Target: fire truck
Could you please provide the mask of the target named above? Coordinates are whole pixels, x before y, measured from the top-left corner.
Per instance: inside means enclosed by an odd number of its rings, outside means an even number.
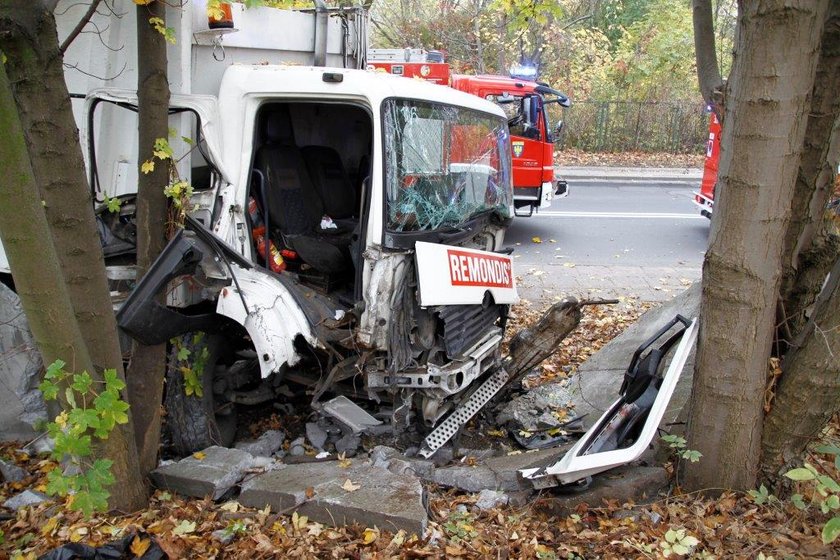
[[[720,146],[721,124],[715,113],[711,112],[709,131],[703,177],[701,183],[700,192],[693,192],[693,201],[700,209],[701,215],[710,219],[713,211],[715,187],[717,181],[720,155]]]
[[[379,69],[395,75],[418,78],[444,85],[493,101],[505,110],[510,128],[513,165],[514,203],[517,216],[530,216],[536,211],[549,207],[553,198],[568,196],[568,185],[554,170],[554,143],[562,128],[562,121],[558,117],[553,126],[549,116],[554,106],[567,108],[572,104],[567,96],[544,83],[534,81],[535,75],[528,67],[515,70],[510,77],[495,75],[472,75],[450,74],[449,65],[444,62],[442,52],[417,49],[368,49],[368,69]]]

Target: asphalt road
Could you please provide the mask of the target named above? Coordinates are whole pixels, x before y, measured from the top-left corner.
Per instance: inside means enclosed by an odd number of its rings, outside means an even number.
[[[709,220],[701,216],[691,201],[691,191],[697,189],[697,182],[689,180],[668,182],[660,180],[599,180],[595,178],[575,183],[570,180],[571,192],[567,198],[555,200],[550,208],[529,218],[516,218],[506,237],[506,245],[514,247],[515,269],[520,279],[520,295],[528,299],[550,299],[567,293],[609,296],[635,296],[645,300],[664,300],[699,278],[709,230]]]

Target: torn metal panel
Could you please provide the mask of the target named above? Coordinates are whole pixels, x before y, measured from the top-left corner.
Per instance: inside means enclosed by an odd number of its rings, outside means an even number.
[[[636,412],[632,408],[640,401],[630,402],[623,394],[598,421],[560,461],[544,467],[525,469],[519,471],[524,478],[533,480],[552,476],[561,483],[569,484],[615,467],[629,463],[639,458],[653,440],[697,336],[698,321],[695,317],[683,332],[674,356],[661,382],[641,431],[633,444],[626,448],[598,451],[604,447],[603,443],[610,440],[611,436],[622,424],[621,420]],[[631,365],[635,364],[638,357],[638,351]],[[651,383],[649,387],[655,388],[655,384]],[[654,339],[645,344],[650,345]]]
[[[364,253],[364,264],[370,271],[363,295],[365,306],[356,332],[357,340],[366,347],[383,349],[388,347],[388,338],[393,309],[397,307],[399,301],[394,299],[399,295],[395,287],[407,282],[411,264],[411,254],[407,252],[385,252],[378,249],[370,249]]]
[[[247,269],[232,265],[234,275],[238,281],[238,288],[233,286],[223,289],[219,296],[216,312],[230,318],[244,326],[252,340],[257,353],[262,377],[265,378],[285,364],[294,365],[301,359],[294,347],[294,340],[301,335],[312,347],[323,347],[310,325],[305,314],[288,288],[275,277],[260,269]]]
[[[334,418],[352,430],[353,434],[358,434],[373,426],[377,426],[382,424],[381,420],[376,419],[346,397],[342,395],[324,403],[320,406],[323,413]]]

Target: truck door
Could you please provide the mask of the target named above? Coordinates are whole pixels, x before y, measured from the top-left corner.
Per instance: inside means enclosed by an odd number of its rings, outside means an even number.
[[[515,187],[540,187],[543,181],[544,141],[544,126],[540,99],[538,95],[527,95],[520,98],[518,102],[513,104],[517,112],[509,119],[513,164],[513,180]]]

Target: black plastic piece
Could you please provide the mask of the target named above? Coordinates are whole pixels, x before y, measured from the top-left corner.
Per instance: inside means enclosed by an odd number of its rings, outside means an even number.
[[[640,345],[633,355],[627,370],[621,387],[619,391],[626,403],[633,403],[646,391],[652,380],[658,377],[658,371],[662,360],[671,348],[681,337],[690,324],[689,320],[679,314],[672,320],[661,328],[650,338]],[[642,354],[670,330],[681,322],[683,326],[679,329],[661,345],[657,348],[652,349],[642,358]]]
[[[205,254],[198,241],[184,230],[180,230],[170,241],[117,313],[117,324],[133,338],[146,345],[161,344],[180,334],[197,330],[210,330],[220,322],[215,314],[207,314],[191,316],[169,309],[159,301],[159,297],[163,292],[170,281],[178,276],[193,273]]]

